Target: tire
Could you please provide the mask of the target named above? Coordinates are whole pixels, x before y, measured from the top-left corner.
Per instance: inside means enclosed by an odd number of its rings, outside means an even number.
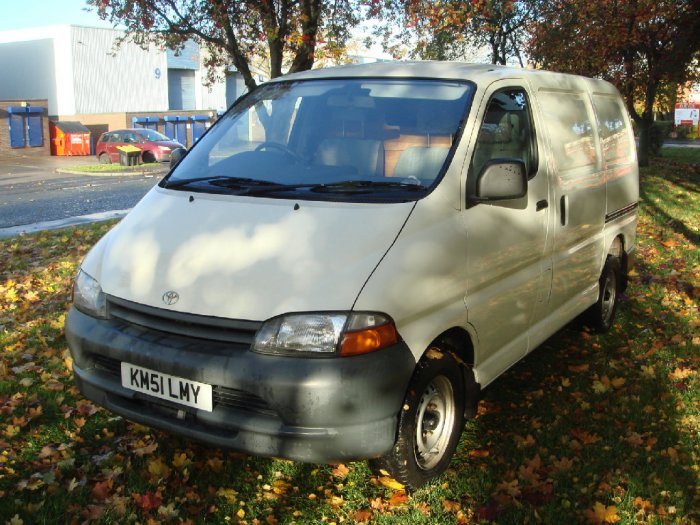
[[[417,364],[399,416],[397,439],[391,451],[382,457],[370,460],[370,466],[376,475],[389,475],[404,486],[408,492],[412,492],[447,469],[457,446],[464,426],[465,392],[463,375],[459,364],[445,349],[432,347]]]
[[[104,153],[103,153],[98,157],[100,165],[101,164],[111,164],[111,160],[108,154]]]
[[[613,324],[622,287],[621,262],[616,256],[609,255],[603,268],[599,282],[599,296],[597,301],[594,305],[590,307],[585,316],[585,323],[597,333],[604,333],[610,330]]]
[[[145,151],[142,155],[142,163],[146,164],[149,163],[155,163],[156,161],[154,154],[149,151]]]

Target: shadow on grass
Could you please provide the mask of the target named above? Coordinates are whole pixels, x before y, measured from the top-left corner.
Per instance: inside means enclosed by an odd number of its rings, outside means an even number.
[[[628,299],[614,329],[606,336],[594,336],[569,328],[562,330],[503,376],[486,391],[484,401],[486,412],[473,423],[474,446],[487,449],[490,457],[475,466],[485,474],[480,482],[489,484],[481,493],[491,495],[487,502],[467,502],[486,505],[486,516],[502,523],[521,523],[525,516],[535,520],[535,511],[546,521],[571,519],[572,511],[579,515],[599,503],[616,506],[630,517],[652,502],[655,508],[666,505],[679,516],[698,517],[696,503],[692,499],[699,480],[690,460],[696,454],[689,436],[682,434],[678,406],[683,394],[667,377],[667,371],[659,364],[669,358],[661,353],[678,351],[655,347],[655,340],[677,321],[670,312],[663,319],[647,314],[647,305],[634,299]],[[463,456],[465,473],[457,469],[457,480],[475,470]],[[474,493],[469,481],[461,481],[465,493]],[[536,455],[541,461],[530,468]]]
[[[700,244],[700,233],[694,231],[687,227],[684,222],[672,216],[655,203],[654,194],[644,187],[640,187],[640,195],[644,201],[644,205],[649,209],[649,214],[660,228],[670,228],[674,231],[682,235],[689,241],[696,245]],[[674,181],[675,184],[683,187],[687,191],[696,193],[700,191],[700,184],[688,182],[684,183]]]
[[[672,309],[661,304],[662,289],[656,289],[658,269],[640,260],[637,278],[633,278],[612,332],[599,337],[574,328],[563,329],[487,388],[478,418],[468,423],[450,471],[418,493],[407,503],[388,504],[393,492],[376,483],[364,462],[352,463],[348,475],[334,473],[332,467],[244,456],[197,444],[153,430],[134,427],[104,411],[90,413],[65,377],[63,391],[45,391],[41,371],[16,373],[1,388],[3,458],[0,462],[0,523],[17,513],[28,522],[71,522],[89,518],[90,513],[106,513],[96,521],[125,523],[161,517],[159,507],[173,504],[180,517],[212,522],[235,522],[241,510],[246,520],[274,518],[280,522],[319,522],[340,516],[351,522],[355,511],[373,508],[372,499],[381,498],[373,510],[377,523],[455,523],[456,511],[444,506],[445,499],[458,505],[472,522],[482,518],[502,523],[585,521],[585,512],[598,503],[616,508],[624,523],[636,522],[635,515],[667,514],[663,520],[689,523],[700,519],[695,492],[700,483],[693,464],[697,459],[697,435],[683,432],[682,406],[698,402],[681,382],[668,377],[677,365],[691,362],[693,348],[671,341],[684,322]],[[13,354],[12,368],[43,358],[58,370],[66,344],[61,338],[49,347],[39,345],[47,330],[40,323],[29,329],[37,315],[11,325],[12,330],[27,330],[24,339],[42,350],[25,359],[20,351]],[[651,192],[641,192],[653,220],[692,241],[693,231],[653,203]],[[41,404],[45,412],[24,425],[21,433],[9,437],[7,426]],[[63,304],[67,289],[53,289],[41,296],[43,315],[51,305]],[[107,499],[101,498],[97,487],[113,479],[114,485]],[[134,496],[151,494],[159,505],[148,505]],[[121,515],[115,495],[124,499],[125,513]],[[26,377],[34,380],[32,388],[17,384]],[[26,271],[17,269],[1,276],[8,279]],[[11,407],[15,394],[23,394],[16,408]],[[188,462],[175,461],[184,453]]]

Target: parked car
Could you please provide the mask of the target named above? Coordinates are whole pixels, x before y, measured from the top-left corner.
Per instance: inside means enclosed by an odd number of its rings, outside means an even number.
[[[172,150],[179,148],[184,148],[182,144],[154,130],[142,128],[135,128],[105,132],[99,138],[95,150],[95,154],[98,158],[100,163],[106,164],[113,163],[119,163],[119,152],[118,147],[129,145],[137,147],[142,150],[140,159],[142,163],[169,162]]]
[[[367,457],[376,472],[386,471],[411,491],[446,470],[459,442],[465,419],[474,415],[481,390],[574,318],[584,313],[589,326],[603,332],[611,327],[635,251],[638,173],[632,127],[619,92],[605,81],[543,71],[439,62],[394,62],[313,70],[275,79],[239,100],[175,166],[87,255],[74,282],[74,301],[65,324],[77,384],[86,397],[127,418],[211,444],[260,455],[329,463]]]

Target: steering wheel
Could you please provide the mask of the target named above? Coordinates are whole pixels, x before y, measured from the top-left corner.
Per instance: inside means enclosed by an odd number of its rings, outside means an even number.
[[[302,163],[303,159],[297,154],[291,150],[283,144],[269,141],[265,141],[257,146],[254,151],[261,151],[267,149],[274,149],[279,151],[285,154],[293,159],[297,163]]]

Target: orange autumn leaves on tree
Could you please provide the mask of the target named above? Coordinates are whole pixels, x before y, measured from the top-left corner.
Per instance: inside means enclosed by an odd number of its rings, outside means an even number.
[[[671,83],[683,83],[698,76],[697,61],[700,56],[700,4],[699,0],[603,0],[595,2],[584,0],[538,0],[538,17],[530,24],[527,51],[532,61],[542,67],[586,76],[601,77],[614,83],[622,93],[629,111],[640,131],[639,157],[640,165],[647,166],[651,147],[650,132],[654,117],[653,108],[662,86]]]
[[[505,65],[509,58],[516,57],[523,65],[522,42],[527,21],[533,16],[536,2],[509,0],[401,0],[385,2],[380,8],[372,1],[373,10],[381,13],[379,25],[375,32],[383,41],[384,47],[398,58],[406,53],[413,58],[437,60],[463,60],[479,48],[488,49],[491,63]]]

